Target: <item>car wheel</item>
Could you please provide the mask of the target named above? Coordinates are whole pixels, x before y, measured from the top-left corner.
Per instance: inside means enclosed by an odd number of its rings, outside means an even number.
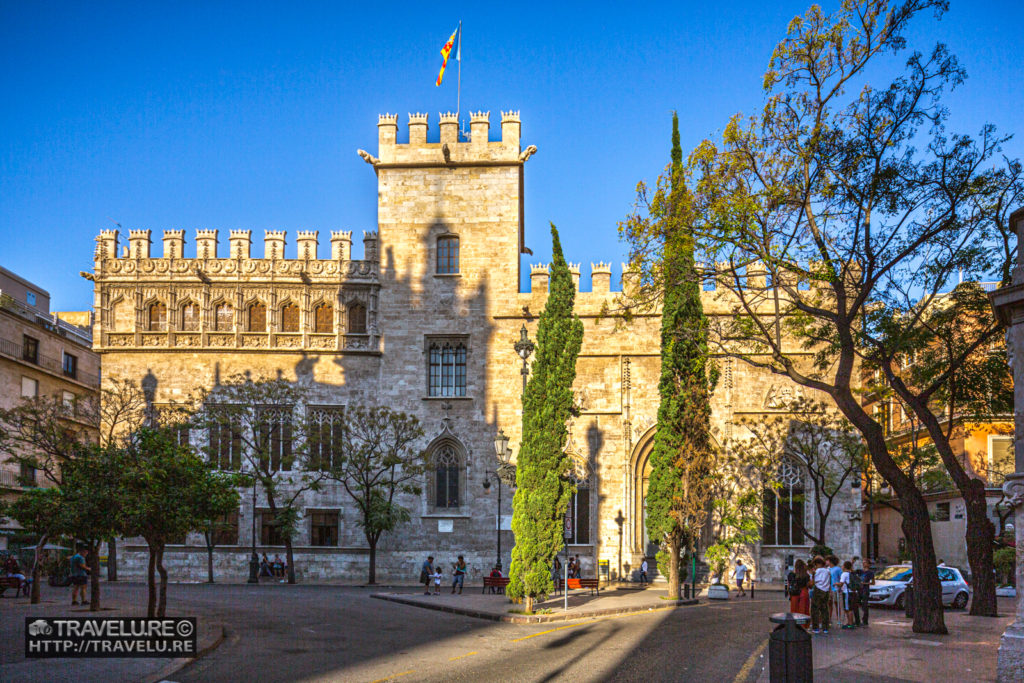
[[[961,592],[958,593],[951,606],[956,609],[964,609],[967,605],[969,597],[966,593]]]
[[[893,607],[897,610],[904,610],[905,608],[904,594],[902,592],[896,599]]]

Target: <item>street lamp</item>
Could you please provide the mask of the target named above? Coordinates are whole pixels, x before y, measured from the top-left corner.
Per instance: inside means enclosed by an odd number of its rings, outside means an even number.
[[[252,533],[251,537],[252,543],[252,552],[249,567],[249,577],[247,583],[254,584],[259,584],[259,560],[256,548],[256,511],[257,479],[255,475],[252,476],[253,487],[252,494]]]
[[[486,492],[490,488],[492,474],[497,484],[498,493],[497,502],[496,527],[497,553],[496,566],[500,571],[502,567],[501,554],[501,516],[502,486],[503,482],[511,488],[515,486],[515,466],[510,463],[512,451],[508,446],[509,439],[500,429],[494,440],[495,451],[499,462],[496,471],[486,470],[483,485]]]
[[[528,360],[535,349],[535,345],[528,337],[525,322],[520,329],[520,339],[514,345],[514,349],[523,361],[523,366],[521,370],[524,396],[529,373]]]

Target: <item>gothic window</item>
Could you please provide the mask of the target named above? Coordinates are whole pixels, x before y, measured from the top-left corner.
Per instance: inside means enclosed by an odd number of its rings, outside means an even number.
[[[188,302],[181,307],[181,329],[184,331],[197,331],[199,328],[199,309],[198,305],[192,302]]]
[[[219,413],[213,412],[214,417],[208,429],[208,450],[211,464],[218,470],[231,471],[237,471],[241,470],[242,452],[241,427],[240,421],[237,416],[232,416],[224,412]]]
[[[213,525],[211,542],[213,546],[234,545],[238,544],[239,530],[239,514],[237,510],[220,517],[214,521]]]
[[[221,332],[231,331],[233,327],[233,309],[231,305],[226,303],[220,303],[215,308],[214,330]]]
[[[260,516],[260,543],[264,546],[284,546],[284,537],[281,526],[278,521],[270,510],[265,509],[256,511]]]
[[[326,304],[319,304],[314,311],[314,328],[316,333],[333,333],[333,314],[334,316],[333,306]]]
[[[283,306],[281,310],[281,330],[284,332],[300,332],[300,312],[298,306],[289,302]]]
[[[365,334],[367,331],[366,308],[362,305],[357,303],[349,306],[348,311],[348,334]]]
[[[271,406],[260,409],[257,417],[256,432],[256,445],[259,453],[261,470],[273,472],[291,470],[293,457],[292,447],[293,431],[291,406]]]
[[[429,345],[428,395],[434,397],[466,396],[466,345],[460,342],[434,342]]]
[[[313,471],[320,470],[330,470],[335,466],[342,453],[344,433],[344,408],[340,406],[312,406],[308,409],[310,458],[309,469]]]
[[[570,533],[569,544],[590,544],[590,492],[586,482],[577,483],[576,492],[572,495],[567,512],[566,526]]]
[[[435,490],[434,504],[436,508],[458,508],[460,504],[459,499],[459,489],[461,470],[461,459],[452,445],[443,445],[435,453],[433,459],[434,466]]]
[[[248,326],[247,328],[249,332],[266,332],[266,308],[264,304],[260,303],[252,303],[248,309]]]
[[[310,511],[310,546],[319,546],[334,547],[338,545],[338,527],[339,515],[338,511]]]
[[[804,519],[805,497],[802,470],[798,463],[786,458],[780,466],[778,474],[779,487],[766,486],[763,495],[763,516],[762,539],[763,545],[803,545],[805,541],[802,524]]]
[[[112,327],[115,332],[124,332],[133,331],[135,324],[135,307],[127,300],[122,298],[113,304],[111,311]]]
[[[167,312],[165,304],[158,302],[150,305],[148,309],[148,331],[166,331],[167,327]]]
[[[437,243],[437,251],[436,274],[455,274],[459,273],[459,238],[455,236],[443,236],[438,238]]]

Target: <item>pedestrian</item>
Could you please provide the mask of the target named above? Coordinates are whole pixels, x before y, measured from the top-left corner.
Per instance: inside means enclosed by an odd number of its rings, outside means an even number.
[[[832,589],[831,592],[831,609],[835,611],[836,615],[836,619],[840,624],[844,623],[840,600],[839,589],[839,580],[842,573],[838,557],[833,554],[827,557],[828,569],[830,573]]]
[[[285,566],[283,561],[279,554],[275,554],[275,557],[273,563],[273,568],[274,576],[280,578],[284,576],[285,570]]]
[[[427,560],[424,561],[421,566],[420,578],[420,583],[424,585],[426,595],[430,595],[430,585],[433,574],[433,556],[428,556]]]
[[[825,559],[820,556],[816,556],[811,564],[814,568],[813,579],[813,594],[811,598],[811,611],[812,633],[817,634],[823,632],[827,635],[830,622],[830,612],[829,601],[832,585],[830,572],[826,567]]]
[[[562,581],[562,566],[560,561],[558,557],[556,556],[552,565],[551,573],[551,577],[554,584],[557,588],[560,584],[561,579]]]
[[[270,577],[272,576],[270,563],[266,553],[263,553],[262,558],[260,564],[260,577]]]
[[[463,589],[464,580],[467,570],[467,565],[463,556],[459,555],[457,559],[457,563],[453,566],[453,575],[452,594],[456,593],[456,586],[458,586],[458,593],[461,594]]]
[[[744,583],[745,578],[748,568],[743,563],[742,559],[737,559],[735,568],[732,577],[737,581],[737,596],[745,596]]]
[[[571,577],[578,579],[582,578],[582,571],[581,564],[578,554],[574,559],[574,571]]]
[[[854,627],[851,603],[851,594],[850,585],[853,566],[851,561],[847,561],[843,563],[838,586],[838,597],[842,608],[843,618],[841,629],[853,629]]]
[[[490,578],[502,578],[502,573],[500,567],[497,565],[495,565],[489,574]],[[498,592],[498,590],[493,584],[490,588],[490,592],[493,594]]]
[[[865,558],[862,563],[863,568],[860,572],[861,589],[860,590],[860,609],[863,626],[868,626],[869,618],[869,608],[870,586],[874,584],[875,578],[875,574],[872,569],[870,560]]]
[[[433,577],[434,585],[434,595],[440,595],[440,587],[442,582],[443,576],[442,570],[439,564],[434,569]],[[454,593],[454,587],[453,590]]]
[[[848,563],[850,565],[848,583],[848,608],[851,614],[853,626],[858,627],[862,625],[861,620],[862,582],[862,572],[857,568],[858,564],[855,560]]]
[[[88,548],[84,546],[79,546],[76,554],[72,556],[70,563],[72,587],[72,605],[85,604],[87,577],[92,572],[86,565],[86,558],[89,552]],[[78,602],[77,597],[80,593],[81,597],[81,603]]]
[[[645,557],[642,561],[640,569],[640,581],[642,585],[646,585],[648,581],[648,561]]]
[[[809,587],[811,580],[806,564],[802,559],[798,559],[795,564],[794,569],[791,573],[792,578],[789,585],[790,607],[790,612],[811,616],[810,608]]]
[[[575,558],[570,556],[568,559],[566,574],[567,578],[575,578]]]

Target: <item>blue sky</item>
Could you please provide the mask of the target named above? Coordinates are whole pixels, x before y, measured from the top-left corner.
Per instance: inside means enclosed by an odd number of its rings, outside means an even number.
[[[376,114],[398,111],[403,136],[407,112],[428,111],[434,137],[438,112],[456,108],[454,60],[442,88],[434,87],[441,46],[461,18],[464,23],[462,110],[491,110],[493,131],[503,109],[520,109],[524,142],[540,149],[526,166],[526,242],[535,252],[521,266],[550,259],[547,221],[558,224],[568,260],[583,262],[585,289],[590,261],[613,261],[616,279],[626,252],[615,227],[630,209],[637,180],[653,180],[667,163],[671,110],[679,110],[684,151],[721,130],[731,113],[755,111],[762,102],[761,75],[790,18],[806,10],[809,0],[581,4],[475,3],[456,4],[301,2],[52,3],[0,1],[0,263],[51,291],[55,309],[86,309],[92,304],[91,286],[77,272],[91,269],[95,234],[112,226],[108,216],[128,228],[152,228],[157,253],[162,230],[252,229],[258,245],[264,229],[287,229],[291,256],[296,229],[320,229],[322,256],[330,229],[374,230],[376,217],[375,177],[354,151],[376,149]],[[922,16],[913,27],[910,45],[927,51],[937,40],[948,44],[968,70],[969,80],[947,100],[954,129],[975,132],[985,122],[1024,136],[1024,51],[1018,45],[1024,3],[955,0],[941,21]],[[1024,137],[1018,137],[1004,149],[1011,156],[1024,158]]]

